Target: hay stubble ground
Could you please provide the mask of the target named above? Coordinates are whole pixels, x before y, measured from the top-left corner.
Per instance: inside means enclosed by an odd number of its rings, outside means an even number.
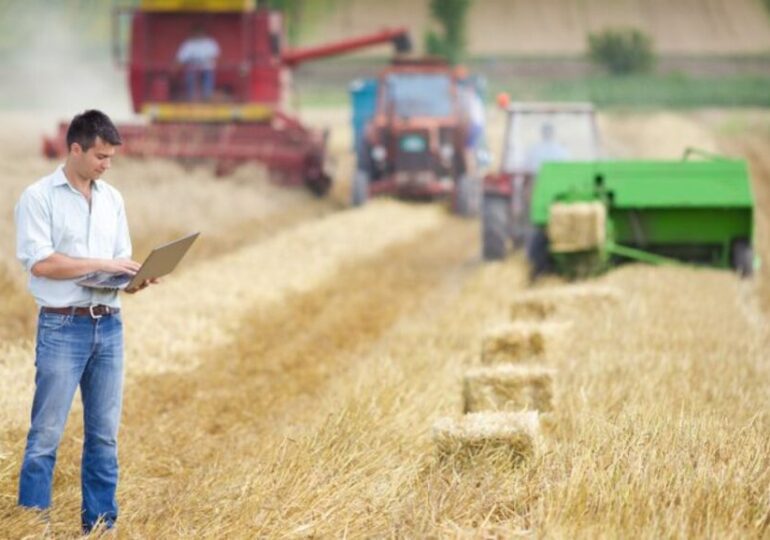
[[[622,292],[622,299],[602,309],[571,308],[572,324],[564,336],[567,344],[543,362],[559,372],[554,426],[545,453],[514,470],[505,464],[458,473],[435,459],[429,428],[437,417],[462,413],[462,374],[480,364],[481,338],[489,328],[506,322],[513,299],[526,287],[524,266],[518,257],[497,265],[479,263],[477,224],[450,217],[439,209],[389,203],[331,214],[316,203],[268,190],[259,194],[238,181],[207,186],[202,177],[197,190],[224,189],[218,204],[256,209],[243,220],[210,214],[207,223],[218,240],[158,289],[126,301],[127,382],[121,439],[121,538],[383,537],[687,537],[766,538],[770,533],[770,366],[765,355],[770,339],[760,306],[765,274],[752,284],[720,271],[630,266],[598,280]],[[0,357],[0,536],[17,539],[40,529],[13,505],[32,386],[32,323],[23,306],[2,311]],[[78,536],[80,423],[77,403],[59,455],[52,529],[58,539]],[[619,148],[654,150],[646,132],[658,137],[645,118],[608,118],[606,126]],[[179,222],[151,208],[156,204],[141,180],[132,200],[139,213],[169,234],[179,229]],[[663,115],[669,146],[678,144],[677,131],[692,137],[724,123]],[[25,298],[17,271],[7,271],[2,298]],[[14,168],[14,187],[46,169],[39,164]],[[166,198],[185,181],[163,165]],[[255,279],[255,290],[221,279],[226,265],[238,279]],[[216,282],[223,295],[194,293],[208,279]],[[283,226],[269,226],[281,212],[298,216]],[[755,185],[763,202],[769,178],[759,176]],[[14,266],[5,238],[1,262]],[[9,225],[7,200],[3,199],[3,227]],[[185,323],[196,329],[188,338],[181,336]],[[765,148],[761,134],[749,143]],[[151,322],[168,331],[151,332]]]

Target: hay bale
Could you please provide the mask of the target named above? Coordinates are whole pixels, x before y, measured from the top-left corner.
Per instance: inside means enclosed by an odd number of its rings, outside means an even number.
[[[467,372],[464,378],[464,413],[492,410],[497,411],[519,411],[527,409],[547,412],[553,410],[553,382],[555,371],[545,367],[530,365],[501,364],[496,366],[476,368]]]
[[[510,313],[512,320],[532,320],[541,321],[553,317],[558,313],[559,305],[551,295],[538,294],[539,290],[533,293],[527,292],[516,298],[512,304]]]
[[[549,350],[556,349],[556,342],[566,326],[566,324],[548,323],[515,322],[498,326],[488,331],[482,339],[482,364],[489,364],[526,362],[545,358]]]
[[[551,251],[558,252],[571,252],[592,250],[604,245],[606,238],[606,208],[604,204],[597,201],[591,202],[555,203],[550,206],[547,232]]]
[[[557,316],[567,310],[574,308],[600,309],[620,302],[622,295],[620,290],[606,285],[586,284],[579,284],[537,289],[523,292],[511,303],[510,314],[512,320],[534,320],[538,321]]]
[[[483,412],[467,414],[458,419],[447,417],[437,420],[433,427],[433,438],[439,459],[443,462],[450,461],[457,466],[465,466],[489,460],[514,464],[537,454],[541,444],[539,417],[536,411],[526,412]]]

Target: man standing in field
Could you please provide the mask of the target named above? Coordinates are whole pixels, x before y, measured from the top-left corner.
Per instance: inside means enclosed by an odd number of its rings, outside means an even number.
[[[89,532],[99,521],[111,529],[119,513],[115,495],[118,478],[117,439],[122,399],[123,361],[123,333],[118,294],[116,290],[83,288],[75,283],[77,278],[96,271],[135,274],[140,265],[131,259],[131,247],[123,200],[119,192],[99,178],[109,167],[121,138],[111,120],[102,112],[90,110],[74,117],[66,134],[68,153],[65,164],[26,189],[16,207],[17,257],[30,274],[29,289],[40,308],[37,333],[35,390],[29,431],[19,482],[19,506],[47,511],[51,504],[52,479],[57,450],[76,389],[79,385],[85,414],[81,477],[83,530]]]

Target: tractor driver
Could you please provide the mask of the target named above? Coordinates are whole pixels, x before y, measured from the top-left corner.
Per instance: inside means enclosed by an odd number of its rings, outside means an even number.
[[[530,147],[526,159],[526,168],[535,178],[543,164],[550,161],[562,161],[568,159],[569,154],[566,148],[555,139],[555,132],[553,124],[549,122],[544,122],[541,127],[541,140]]]
[[[193,101],[201,100],[208,101],[213,94],[215,83],[215,72],[216,62],[220,54],[220,48],[216,41],[207,34],[202,26],[198,25],[194,28],[191,36],[181,43],[177,53],[176,61],[184,67],[186,95],[188,100]]]

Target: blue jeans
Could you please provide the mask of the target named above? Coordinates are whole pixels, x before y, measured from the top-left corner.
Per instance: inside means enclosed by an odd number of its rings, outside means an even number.
[[[186,91],[188,100],[193,101],[200,99],[205,100],[209,100],[212,96],[215,84],[215,74],[213,69],[190,68],[185,71],[185,79]]]
[[[19,505],[46,510],[51,504],[52,479],[57,450],[76,389],[80,385],[84,414],[84,437],[81,470],[82,504],[82,522],[84,530],[89,530],[100,518],[110,528],[117,518],[118,508],[115,495],[118,478],[117,439],[121,409],[123,374],[123,336],[121,315],[109,315],[98,319],[82,316],[41,313],[38,322],[35,389],[30,428],[20,475]]]

